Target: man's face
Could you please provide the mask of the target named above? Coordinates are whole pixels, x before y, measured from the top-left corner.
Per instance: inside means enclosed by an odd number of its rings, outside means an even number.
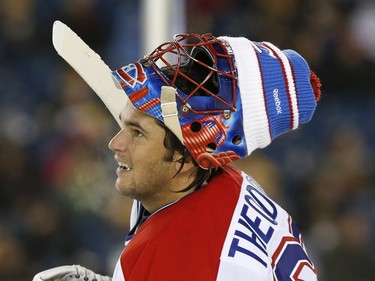
[[[120,131],[109,143],[109,148],[115,152],[115,158],[118,163],[117,173],[116,188],[120,193],[128,197],[141,201],[144,205],[151,204],[159,208],[170,201],[171,193],[172,179],[176,172],[176,162],[171,162],[166,160],[168,152],[163,143],[165,135],[165,130],[157,124],[156,119],[142,112],[134,109],[129,102],[122,111],[120,117],[122,123],[122,127]]]

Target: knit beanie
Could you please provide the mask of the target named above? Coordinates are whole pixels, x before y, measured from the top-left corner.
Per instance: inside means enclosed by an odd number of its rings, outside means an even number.
[[[275,138],[284,133],[298,128],[300,124],[310,121],[316,108],[317,102],[320,98],[320,82],[316,75],[310,71],[308,64],[303,57],[293,50],[281,50],[271,43],[267,42],[254,42],[242,37],[218,37],[228,43],[233,51],[238,72],[238,84],[241,95],[241,99],[243,115],[243,127],[246,140],[248,156],[254,149],[266,147]]]

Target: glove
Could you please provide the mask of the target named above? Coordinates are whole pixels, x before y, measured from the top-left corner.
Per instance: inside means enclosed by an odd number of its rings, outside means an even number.
[[[34,276],[33,281],[111,281],[112,279],[111,277],[99,275],[90,270],[78,265],[64,265],[66,266],[61,266],[53,268],[43,271],[39,273]]]

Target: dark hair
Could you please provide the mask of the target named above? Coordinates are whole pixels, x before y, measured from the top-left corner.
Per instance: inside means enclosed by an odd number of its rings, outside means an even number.
[[[195,187],[196,191],[197,190],[202,187],[205,182],[209,179],[213,171],[209,169],[204,169],[199,166],[190,153],[177,137],[173,134],[171,130],[165,126],[163,122],[158,121],[158,125],[165,129],[166,134],[164,140],[164,144],[165,148],[171,152],[166,156],[165,160],[170,162],[173,161],[173,156],[177,153],[183,156],[175,161],[180,163],[180,167],[174,177],[178,175],[187,161],[192,161],[196,168],[196,173],[189,175],[195,177],[192,183],[178,192],[185,192]]]

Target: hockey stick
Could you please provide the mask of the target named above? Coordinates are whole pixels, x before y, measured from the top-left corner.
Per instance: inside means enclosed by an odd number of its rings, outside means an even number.
[[[59,55],[68,63],[72,66],[75,70],[86,82],[100,98],[104,103],[121,127],[121,123],[119,117],[121,111],[125,106],[128,101],[128,97],[113,79],[112,77],[110,68],[105,64],[98,54],[93,51],[79,36],[66,25],[59,21],[55,21],[53,26],[52,39],[54,47]]]

